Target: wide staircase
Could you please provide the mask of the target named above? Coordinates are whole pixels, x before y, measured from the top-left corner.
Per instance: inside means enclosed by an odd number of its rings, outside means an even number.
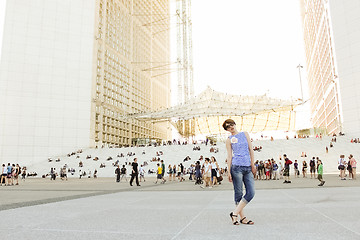
[[[182,163],[186,168],[195,163],[201,156],[208,157],[214,156],[221,168],[225,167],[226,152],[225,143],[219,143],[215,146],[200,144],[195,146],[200,146],[200,151],[193,151],[194,144],[184,145],[153,146],[141,147],[115,148],[87,149],[83,149],[83,153],[78,153],[69,157],[65,155],[52,158],[53,162],[49,162],[46,158],[43,162],[27,166],[29,172],[35,171],[39,176],[49,173],[51,167],[55,167],[57,172],[67,163],[67,167],[75,169],[75,175],[68,174],[68,176],[79,177],[79,170],[93,173],[96,168],[98,172],[98,177],[114,177],[115,166],[113,166],[117,160],[120,165],[131,162],[137,157],[139,165],[147,161],[148,165],[144,167],[145,171],[152,170],[156,170],[156,162],[151,161],[153,157],[163,159],[167,168],[169,165],[173,166]],[[318,157],[323,161],[324,167],[324,173],[335,173],[339,171],[337,170],[339,155],[344,154],[347,160],[350,153],[353,154],[356,160],[360,158],[360,143],[351,143],[349,137],[343,136],[336,138],[332,148],[329,147],[332,137],[315,138],[277,139],[273,141],[267,140],[256,140],[252,143],[254,147],[262,147],[261,151],[255,151],[255,160],[265,160],[273,158],[278,162],[280,157],[285,153],[293,162],[298,161],[300,170],[303,160],[309,162],[312,157]],[[211,147],[219,149],[216,153],[210,151]],[[188,155],[192,160],[184,162],[183,161]],[[132,166],[126,165],[129,174]],[[307,157],[301,157],[302,152],[306,153]],[[127,156],[130,152],[136,154],[132,156]],[[105,168],[100,168],[100,164],[105,164]],[[83,167],[79,167],[80,160],[83,164]],[[121,154],[125,157],[116,157]],[[59,162],[54,161],[58,158],[60,158]],[[326,145],[328,148],[328,153],[326,153]],[[163,155],[157,156],[161,151]],[[93,160],[96,156],[99,160]],[[88,160],[87,156],[92,156]],[[109,156],[113,159],[108,160]]]

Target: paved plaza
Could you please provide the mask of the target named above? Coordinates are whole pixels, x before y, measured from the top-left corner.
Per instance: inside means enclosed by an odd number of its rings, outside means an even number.
[[[225,181],[219,186],[209,189],[202,189],[191,182],[169,182],[155,185],[150,178],[139,187],[130,187],[127,182],[116,183],[111,178],[89,179],[70,179],[66,181],[57,180],[53,182],[48,179],[29,179],[18,186],[0,186],[0,216],[1,220],[0,235],[3,239],[139,239],[300,239],[360,239],[360,181],[348,180],[342,181],[335,175],[325,175],[326,183],[324,187],[317,187],[318,181],[314,179],[295,178],[291,184],[284,184],[280,181],[256,181],[256,196],[246,209],[246,215],[256,223],[252,226],[243,225],[233,226],[228,213],[234,208],[232,185]]]

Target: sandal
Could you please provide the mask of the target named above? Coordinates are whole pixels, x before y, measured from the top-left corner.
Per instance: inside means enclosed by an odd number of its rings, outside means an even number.
[[[247,218],[245,217],[241,219],[240,222],[242,224],[253,225],[254,223],[254,222],[250,220],[246,222],[242,222]]]
[[[237,218],[237,215],[234,215],[232,211],[230,214],[230,216],[232,220],[233,225],[239,225],[239,223],[236,218]]]

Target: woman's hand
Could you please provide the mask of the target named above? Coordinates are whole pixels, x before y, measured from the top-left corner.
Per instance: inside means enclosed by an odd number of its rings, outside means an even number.
[[[232,182],[232,179],[231,174],[228,174],[228,178],[229,182]]]
[[[255,165],[252,165],[251,168],[252,172],[255,178],[256,174],[256,169]]]

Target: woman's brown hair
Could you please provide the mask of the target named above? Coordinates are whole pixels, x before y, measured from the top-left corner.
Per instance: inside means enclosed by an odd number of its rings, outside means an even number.
[[[236,125],[235,121],[231,119],[228,119],[224,121],[223,125],[222,125],[225,130],[227,130],[226,126],[229,124],[233,124]]]

